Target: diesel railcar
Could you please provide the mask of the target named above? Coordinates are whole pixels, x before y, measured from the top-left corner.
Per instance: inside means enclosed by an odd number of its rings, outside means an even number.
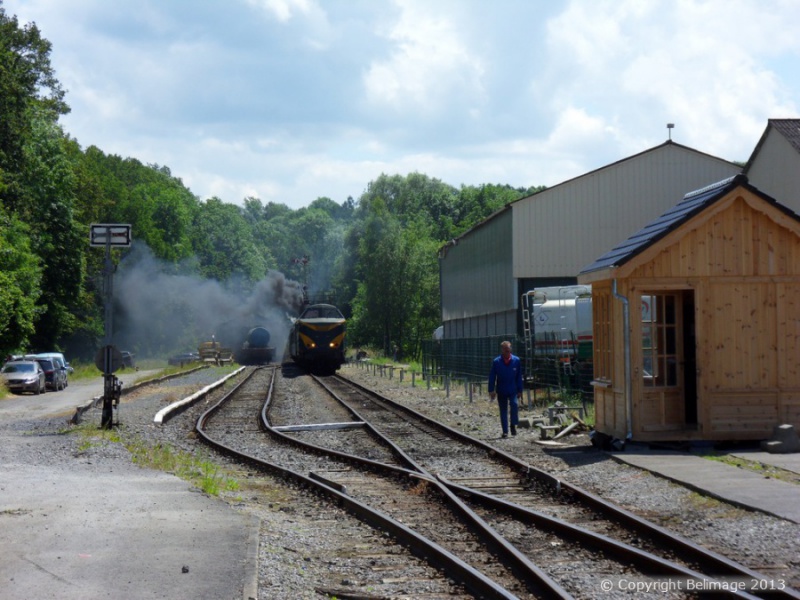
[[[293,361],[302,367],[320,373],[334,373],[345,361],[345,341],[346,321],[339,309],[329,304],[313,304],[306,307],[298,318],[294,321],[290,335],[289,344],[290,355]]]

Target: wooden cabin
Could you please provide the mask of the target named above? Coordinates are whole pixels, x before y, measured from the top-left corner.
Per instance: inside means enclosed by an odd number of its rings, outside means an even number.
[[[635,441],[756,440],[769,438],[776,424],[792,424],[800,430],[800,217],[754,187],[741,174],[686,195],[679,204],[581,271],[578,282],[592,285],[594,332],[594,393],[597,431],[618,439]]]

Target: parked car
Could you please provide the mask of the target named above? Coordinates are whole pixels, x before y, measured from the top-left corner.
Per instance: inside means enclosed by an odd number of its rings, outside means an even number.
[[[45,374],[46,388],[56,391],[63,390],[67,384],[67,377],[66,368],[55,358],[51,359],[47,358],[37,358],[36,360],[42,368]]]
[[[31,356],[34,358],[55,358],[59,359],[62,364],[66,369],[68,374],[73,374],[74,370],[69,364],[66,360],[64,354],[59,352],[48,352],[44,353],[40,353]]]
[[[35,394],[42,394],[46,389],[46,380],[44,371],[37,361],[33,360],[19,360],[6,363],[0,371],[7,387],[12,392],[16,393],[31,392]]]

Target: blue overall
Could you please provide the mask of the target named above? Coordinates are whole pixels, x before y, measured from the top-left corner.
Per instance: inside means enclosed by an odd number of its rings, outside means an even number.
[[[507,435],[509,427],[509,405],[510,407],[510,424],[514,426],[518,425],[518,395],[522,395],[523,387],[522,368],[520,358],[512,354],[508,366],[503,360],[502,356],[496,357],[493,361],[489,377],[488,389],[489,393],[496,392],[503,434]]]

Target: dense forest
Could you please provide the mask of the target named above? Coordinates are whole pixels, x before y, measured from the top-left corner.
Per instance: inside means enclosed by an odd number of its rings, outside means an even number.
[[[113,341],[140,356],[160,357],[193,348],[232,312],[248,307],[277,319],[291,316],[303,295],[335,301],[349,319],[350,343],[388,350],[396,344],[405,356],[416,357],[421,339],[428,339],[439,323],[438,248],[503,206],[540,188],[522,189],[507,185],[453,186],[423,174],[383,175],[365,184],[364,193],[339,204],[324,196],[297,210],[250,196],[236,204],[214,197],[201,200],[164,166],[108,154],[96,147],[83,148],[58,122],[71,108],[50,62],[51,45],[34,24],[20,25],[16,17],[7,14],[0,3],[0,352],[4,355],[17,352],[61,350],[74,359],[91,360],[104,339],[104,251],[88,244],[91,223],[130,223],[134,242],[130,248],[113,249]]]

